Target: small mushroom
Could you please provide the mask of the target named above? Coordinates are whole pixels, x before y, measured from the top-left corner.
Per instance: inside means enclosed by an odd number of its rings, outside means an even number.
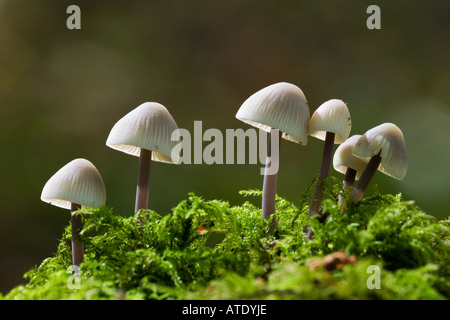
[[[270,146],[273,145],[270,141],[280,141],[282,138],[299,144],[306,145],[308,137],[308,128],[310,117],[309,108],[304,94],[300,88],[292,84],[284,82],[280,82],[268,86],[251,95],[242,105],[236,114],[236,118],[246,123],[269,133],[266,167],[264,176],[262,202],[262,214],[264,219],[268,219],[275,211],[275,204],[277,177],[279,158],[279,150],[272,150]],[[276,225],[275,218],[272,218],[268,233],[272,234]],[[274,165],[277,169],[275,173],[271,169]]]
[[[137,186],[135,206],[135,213],[142,209],[148,209],[149,185],[150,178],[151,160],[167,163],[173,163],[170,155],[177,142],[171,141],[172,132],[178,128],[176,123],[167,109],[161,104],[154,102],[146,102],[131,111],[118,121],[113,127],[105,144],[113,149],[118,150],[131,155],[139,157],[138,179]]]
[[[354,184],[355,180],[359,180],[361,174],[365,168],[370,158],[363,158],[357,157],[352,153],[355,145],[357,141],[362,135],[354,135],[349,137],[346,141],[339,145],[334,154],[333,159],[333,166],[335,170],[341,173],[345,174],[343,184],[343,190],[352,187]],[[343,199],[342,195],[339,195],[338,203],[342,203]]]
[[[324,181],[328,177],[332,161],[334,144],[342,144],[348,137],[351,130],[351,119],[349,111],[346,104],[342,100],[336,99],[331,99],[322,104],[313,114],[309,123],[310,129],[310,135],[321,140],[325,140],[319,175],[314,194],[311,201],[308,214],[311,217],[319,213],[320,209],[320,203],[323,197]]]
[[[401,180],[405,177],[408,165],[407,149],[402,131],[394,124],[389,123],[384,123],[369,130],[360,137],[353,149],[353,154],[358,157],[365,158],[371,158],[361,175],[351,194],[353,202],[358,202],[362,197],[369,183],[377,169],[382,172],[396,179]]]
[[[67,164],[58,171],[48,180],[43,189],[41,195],[41,200],[59,207],[71,210],[72,248],[73,264],[79,266],[83,261],[83,248],[82,244],[78,239],[77,234],[82,225],[81,215],[73,213],[81,208],[81,206],[88,207],[97,207],[105,204],[106,198],[106,192],[104,183],[100,174],[94,165],[89,161],[85,159],[75,159]]]

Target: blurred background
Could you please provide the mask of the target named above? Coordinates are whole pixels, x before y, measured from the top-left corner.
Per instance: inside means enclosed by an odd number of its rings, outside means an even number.
[[[75,158],[85,158],[93,162],[103,177],[107,190],[107,203],[117,215],[133,215],[138,159],[106,147],[105,142],[111,128],[125,114],[145,101],[156,101],[167,107],[180,127],[191,131],[195,120],[203,120],[203,129],[250,128],[234,117],[243,100],[263,87],[281,81],[291,82],[303,90],[308,100],[311,113],[322,103],[332,98],[342,99],[347,103],[352,117],[352,134],[360,134],[384,122],[396,123],[402,130],[408,147],[409,169],[405,180],[398,181],[380,173],[376,174],[368,192],[402,193],[405,199],[414,200],[426,212],[440,219],[448,217],[450,178],[448,170],[450,125],[450,71],[449,58],[450,2],[446,1],[281,1],[249,0],[205,1],[120,1],[0,0],[0,204],[0,292],[4,294],[17,285],[24,283],[23,274],[56,251],[58,241],[70,218],[69,212],[40,201],[41,188],[55,172]],[[249,199],[238,194],[239,190],[262,187],[261,165],[168,165],[154,162],[152,166],[149,207],[164,215],[192,192],[207,199],[223,199],[236,206]],[[310,137],[306,147],[282,140],[278,194],[297,204],[301,194],[318,173],[324,142]],[[66,7],[75,3],[81,8],[81,30],[68,30]],[[375,3],[381,8],[381,30],[368,30],[366,7]],[[332,176],[343,177],[332,169]]]

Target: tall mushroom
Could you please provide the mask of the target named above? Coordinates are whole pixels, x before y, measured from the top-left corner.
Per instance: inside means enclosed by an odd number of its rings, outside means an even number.
[[[72,161],[67,164],[58,171],[48,180],[43,189],[41,195],[41,200],[59,207],[71,210],[72,246],[72,250],[73,264],[79,266],[83,261],[83,247],[77,235],[82,225],[81,215],[73,213],[83,206],[88,207],[97,207],[105,204],[106,198],[106,192],[104,183],[100,174],[96,168],[89,160],[79,158]]]
[[[171,140],[172,132],[178,128],[176,123],[166,107],[156,102],[146,102],[131,111],[118,121],[111,130],[106,142],[107,146],[131,155],[139,157],[138,177],[135,206],[135,213],[142,209],[148,209],[149,185],[150,178],[151,160],[166,163],[173,163],[170,156],[173,148],[177,144]]]
[[[308,214],[311,217],[319,213],[320,209],[320,203],[322,199],[324,187],[323,184],[329,173],[332,161],[334,143],[339,144],[345,141],[349,136],[351,129],[351,119],[349,111],[346,105],[342,100],[336,99],[331,99],[319,106],[312,116],[309,124],[310,128],[310,135],[321,140],[325,140],[318,180],[315,187],[315,191],[311,201]]]
[[[366,158],[370,157],[370,160],[365,169],[362,173],[358,182],[353,189],[351,194],[353,202],[358,202],[362,197],[370,181],[378,168],[378,170],[396,179],[401,180],[405,177],[408,165],[407,149],[402,131],[394,124],[390,123],[384,123],[369,130],[359,138],[353,150],[353,154],[359,157]]]
[[[262,214],[264,219],[268,219],[275,211],[275,204],[277,177],[277,169],[275,173],[271,168],[273,165],[277,166],[279,162],[279,150],[273,150],[269,145],[274,145],[271,141],[278,141],[282,138],[299,144],[306,145],[308,137],[308,128],[310,117],[309,108],[304,94],[300,88],[292,84],[284,82],[280,82],[268,86],[251,95],[241,106],[236,115],[237,119],[262,130],[269,132],[269,144],[265,171],[264,176],[262,202]],[[271,219],[269,234],[272,234],[276,225],[275,219]]]
[[[339,172],[344,174],[343,186],[343,190],[350,188],[354,185],[355,180],[359,180],[361,174],[365,168],[369,160],[368,158],[363,158],[357,157],[352,153],[355,145],[357,141],[362,135],[354,135],[349,137],[346,141],[339,145],[334,154],[333,159],[333,166],[335,170]],[[343,198],[340,193],[338,203],[343,203]]]

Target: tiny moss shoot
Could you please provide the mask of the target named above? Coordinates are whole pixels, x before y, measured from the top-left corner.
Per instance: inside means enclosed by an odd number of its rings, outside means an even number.
[[[366,197],[358,203],[352,203],[350,193],[344,194],[345,203],[341,205],[337,202],[342,183],[329,177],[325,184],[326,199],[320,204],[329,217],[321,223],[316,217],[308,217],[308,204],[311,194],[311,187],[301,196],[298,205],[276,196],[276,211],[277,225],[272,235],[267,234],[269,220],[262,218],[261,209],[247,201],[239,206],[231,206],[227,201],[205,200],[192,193],[168,214],[162,215],[150,210],[141,210],[134,215],[126,217],[117,214],[109,207],[77,211],[83,215],[83,226],[78,236],[85,249],[78,289],[69,289],[68,283],[72,274],[67,271],[72,264],[71,249],[71,228],[67,225],[55,254],[25,274],[27,283],[11,290],[1,299],[330,299],[450,299],[450,271],[449,258],[450,220],[436,220],[410,201],[403,200],[401,196],[376,194]],[[380,289],[369,289],[368,283],[370,265],[380,269]],[[263,193],[258,190],[241,191],[242,197],[260,197]],[[303,230],[306,225],[314,232],[314,239],[306,240]],[[136,220],[142,221],[140,233]]]

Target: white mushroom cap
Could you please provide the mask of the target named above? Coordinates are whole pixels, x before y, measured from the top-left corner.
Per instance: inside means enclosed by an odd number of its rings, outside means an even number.
[[[370,159],[371,158],[363,158],[357,157],[352,154],[353,149],[356,143],[361,136],[362,135],[353,135],[341,144],[339,145],[334,154],[333,159],[333,166],[335,170],[341,173],[345,174],[348,167],[356,171],[356,175],[355,179],[358,180],[362,172],[365,168]]]
[[[111,130],[106,142],[106,145],[114,149],[139,157],[141,148],[153,151],[152,154],[152,160],[161,162],[172,163],[171,154],[172,150],[178,142],[171,140],[172,132],[178,128],[175,121],[167,109],[161,104],[154,102],[146,102],[131,111],[118,121]]]
[[[402,131],[394,124],[390,123],[384,123],[369,130],[359,138],[353,150],[353,154],[359,157],[371,157],[380,153],[381,159],[381,163],[378,170],[396,179],[401,180],[405,177],[407,171],[408,163],[407,150]]]
[[[280,82],[266,87],[251,95],[241,106],[236,115],[236,118],[248,124],[270,133],[271,128],[280,130],[284,139],[301,144],[306,145],[308,137],[308,130],[310,115],[308,104],[304,94],[300,88],[292,84],[284,82]]]
[[[48,180],[43,189],[41,195],[41,200],[56,206],[68,209],[71,209],[71,203],[75,203],[87,207],[97,207],[105,204],[106,198],[106,190],[101,175],[93,164],[89,161],[85,159],[75,159],[67,164],[58,171]]]
[[[343,143],[349,136],[351,129],[351,119],[349,111],[346,104],[342,100],[336,99],[331,99],[319,106],[312,116],[309,124],[310,128],[310,135],[321,140],[325,140],[326,134],[328,132],[336,133],[334,142],[337,144]]]

